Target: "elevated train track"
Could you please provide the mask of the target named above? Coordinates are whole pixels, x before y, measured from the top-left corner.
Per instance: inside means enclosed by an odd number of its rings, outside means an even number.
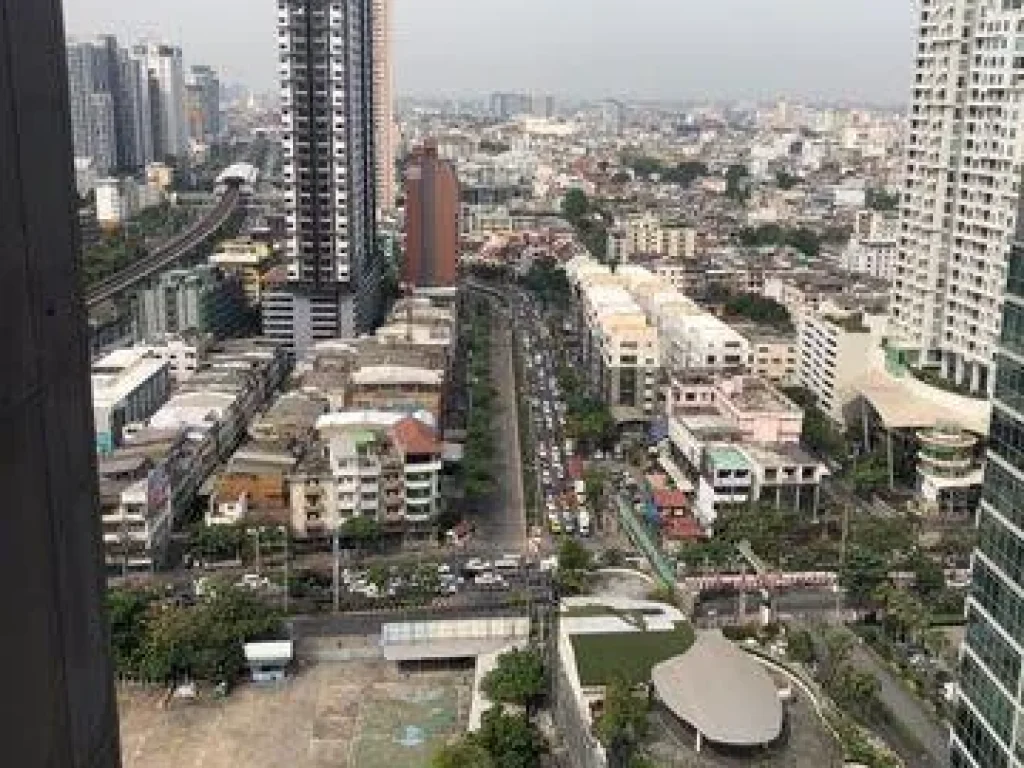
[[[238,185],[232,185],[227,187],[217,204],[204,218],[185,231],[159,246],[118,273],[105,279],[88,289],[86,297],[87,308],[91,309],[105,301],[113,298],[140,283],[171,267],[185,257],[192,251],[206,243],[223,229],[237,213],[241,205],[243,194]]]

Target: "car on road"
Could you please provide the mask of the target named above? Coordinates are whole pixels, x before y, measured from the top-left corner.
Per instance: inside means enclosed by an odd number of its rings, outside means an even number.
[[[479,587],[492,588],[503,588],[507,587],[507,583],[504,577],[499,574],[489,572],[485,572],[477,575],[474,579],[474,584]]]
[[[463,566],[463,571],[472,574],[479,574],[490,570],[491,566],[490,562],[475,557],[468,560]]]

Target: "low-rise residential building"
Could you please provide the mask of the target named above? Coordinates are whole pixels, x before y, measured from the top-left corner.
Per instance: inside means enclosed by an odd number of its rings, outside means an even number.
[[[315,538],[331,534],[352,519],[364,517],[411,535],[429,533],[429,527],[441,510],[440,479],[442,468],[442,446],[427,414],[409,416],[394,412],[374,411],[347,411],[321,416],[317,422],[317,430],[322,446],[320,451],[310,451],[292,474],[290,483],[291,523],[293,534],[299,538]]]
[[[819,500],[819,485],[827,470],[820,462],[799,449],[804,412],[765,380],[752,376],[685,376],[672,379],[665,392],[671,459],[687,467],[696,489],[695,514],[705,526],[711,526],[721,513],[731,507],[762,503],[815,515]]]
[[[201,265],[190,269],[172,270],[162,273],[154,286],[138,291],[133,306],[133,317],[137,338],[143,340],[158,339],[170,334],[193,332],[212,335],[218,338],[226,338],[237,334],[244,329],[247,321],[246,303],[240,279],[209,265]]]
[[[646,316],[624,287],[617,285],[603,285],[598,282],[590,283],[585,275],[580,275],[578,286],[582,333],[581,346],[587,371],[584,378],[594,394],[604,400],[620,423],[650,421],[654,416],[658,373],[660,369],[660,355],[657,330],[648,323]]]
[[[660,256],[672,261],[692,260],[696,255],[696,230],[681,221],[664,221],[658,216],[650,212],[628,218],[612,229],[609,234],[608,253],[622,263],[628,263],[638,256]]]
[[[818,407],[839,425],[845,423],[844,409],[854,401],[868,370],[867,364],[873,353],[880,345],[884,328],[884,318],[871,316],[858,312],[845,312],[835,310],[827,314],[810,313],[803,316],[799,323],[799,352],[798,379],[801,386],[811,391],[816,397]]]
[[[899,219],[894,213],[888,215],[872,210],[864,210],[857,213],[851,239],[843,254],[843,263],[847,270],[890,281],[898,245]]]
[[[750,346],[750,372],[781,387],[795,386],[799,384],[798,373],[799,356],[798,339],[796,332],[788,333],[775,328],[762,326],[756,324],[730,323],[746,339]]]
[[[884,312],[888,306],[889,296],[889,280],[862,275],[851,280],[851,275],[842,270],[833,270],[812,273],[778,274],[766,277],[763,294],[786,307],[795,322],[804,314],[820,312],[832,306],[844,308],[848,311]]]
[[[150,357],[168,362],[174,384],[183,384],[199,370],[214,344],[214,338],[210,334],[186,333],[153,338],[144,346],[136,347],[145,350]]]
[[[100,466],[101,479],[123,485],[107,494],[103,515],[108,562],[123,570],[155,567],[163,557],[173,524],[192,508],[204,484],[220,464],[230,457],[245,435],[249,423],[283,381],[292,364],[282,350],[256,339],[220,343],[201,367],[166,403],[134,430],[126,431],[123,442]],[[125,542],[131,544],[129,558],[124,555]],[[144,508],[143,503],[143,480],[146,484]],[[127,537],[114,535],[125,529]],[[166,370],[168,363],[157,360]]]
[[[101,455],[108,454],[121,443],[125,426],[144,421],[157,411],[167,400],[170,394],[171,380],[170,365],[164,360],[149,354],[146,349],[133,348],[114,351],[93,363],[91,372],[92,394],[97,450]]]
[[[209,263],[229,274],[237,275],[241,282],[246,299],[250,306],[257,307],[261,304],[264,277],[273,262],[273,251],[269,244],[246,237],[240,237],[220,243],[216,252],[209,257]]]
[[[104,551],[108,572],[120,574],[143,570],[151,570],[163,560],[170,537],[173,516],[168,478],[165,470],[144,456],[129,456],[99,461],[101,521]]]

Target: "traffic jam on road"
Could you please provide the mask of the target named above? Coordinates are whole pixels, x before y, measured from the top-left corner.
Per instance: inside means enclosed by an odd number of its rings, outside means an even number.
[[[516,303],[517,329],[525,379],[522,389],[528,409],[530,423],[528,433],[520,438],[527,441],[527,461],[531,460],[548,529],[553,534],[590,536],[592,526],[591,515],[586,506],[585,483],[581,478],[572,479],[568,475],[568,464],[572,456],[572,441],[566,437],[567,404],[558,382],[550,332],[544,325],[541,313],[531,301],[521,296]]]

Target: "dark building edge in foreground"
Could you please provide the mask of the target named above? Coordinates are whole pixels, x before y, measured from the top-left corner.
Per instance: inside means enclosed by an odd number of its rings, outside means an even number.
[[[0,478],[5,495],[0,520],[0,580],[4,592],[0,652],[6,661],[1,712],[4,764],[42,768],[111,768],[120,765],[116,703],[104,613],[98,502],[92,434],[85,313],[78,277],[75,196],[62,8],[59,0],[0,0],[0,360]]]

